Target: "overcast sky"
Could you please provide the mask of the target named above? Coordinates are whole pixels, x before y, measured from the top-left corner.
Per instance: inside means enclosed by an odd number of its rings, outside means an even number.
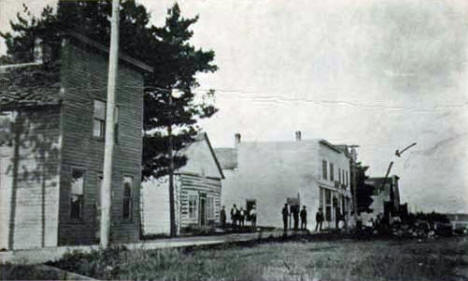
[[[392,172],[400,176],[401,199],[423,211],[468,212],[468,189],[466,185],[468,162],[467,64],[468,38],[468,1],[390,1],[228,0],[179,1],[184,16],[200,15],[199,22],[195,25],[193,42],[196,46],[214,50],[219,71],[214,74],[200,76],[201,89],[217,89],[216,103],[220,110],[214,117],[202,123],[214,146],[233,146],[234,133],[239,132],[245,141],[294,140],[294,131],[301,130],[304,138],[324,138],[334,143],[360,144],[359,159],[368,166],[371,176],[383,176],[390,161],[396,161]],[[23,2],[37,11],[51,0],[0,0],[0,29],[5,30]],[[139,0],[152,12],[154,24],[163,24],[166,9],[174,2],[167,0]],[[418,143],[400,158],[394,157],[394,152],[414,142]],[[5,53],[5,46],[1,41],[0,52]]]

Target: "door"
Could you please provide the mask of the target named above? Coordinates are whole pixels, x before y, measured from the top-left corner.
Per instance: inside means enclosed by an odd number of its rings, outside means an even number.
[[[201,226],[205,226],[207,224],[206,213],[206,194],[202,193],[200,195],[200,207],[199,211],[200,223]]]

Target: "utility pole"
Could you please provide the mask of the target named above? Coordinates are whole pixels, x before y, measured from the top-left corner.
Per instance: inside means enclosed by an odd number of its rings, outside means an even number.
[[[114,144],[114,125],[115,103],[115,94],[117,78],[118,62],[119,22],[119,0],[112,0],[112,7],[111,30],[111,36],[109,58],[108,80],[107,91],[106,120],[105,135],[104,167],[103,168],[103,182],[101,188],[101,210],[100,235],[100,243],[101,247],[105,248],[109,247],[111,218],[111,196],[113,152]]]
[[[169,173],[169,191],[170,223],[170,237],[176,237],[175,209],[174,190],[174,162],[173,147],[172,124],[169,124],[167,128],[168,132],[168,137],[169,147],[168,152],[170,160]],[[170,116],[173,117],[173,108],[172,91],[168,91],[169,96],[168,98],[169,100]]]
[[[357,145],[351,145],[349,146],[353,152],[352,153],[351,158],[352,180],[353,201],[353,205],[354,213],[353,211],[354,221],[357,222],[358,213],[357,192],[357,174],[358,170],[357,165],[357,157],[356,153],[355,148],[360,147]]]

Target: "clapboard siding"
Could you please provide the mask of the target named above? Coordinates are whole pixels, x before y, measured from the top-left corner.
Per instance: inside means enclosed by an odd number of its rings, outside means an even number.
[[[16,109],[16,118],[7,123],[2,122],[3,126],[2,131],[7,131],[12,141],[0,144],[0,189],[1,193],[0,210],[0,248],[19,249],[32,248],[57,245],[58,219],[58,205],[59,173],[60,135],[59,126],[60,106],[40,107],[32,109]],[[11,125],[20,126],[21,130],[14,130]]]
[[[107,92],[107,57],[90,51],[85,51],[71,44],[67,44],[63,49],[62,78],[62,85],[64,89],[63,106],[63,157],[61,177],[60,216],[60,227],[59,240],[60,244],[87,244],[96,242],[96,235],[99,225],[97,218],[99,193],[97,186],[98,178],[102,173],[104,154],[104,140],[93,137],[94,100],[105,101]],[[139,191],[141,172],[141,161],[142,145],[143,79],[142,74],[128,67],[124,64],[120,64],[117,79],[116,104],[119,108],[118,129],[118,140],[114,147],[112,185],[111,240],[116,241],[134,241],[139,239]],[[72,168],[78,168],[86,171],[84,185],[84,211],[82,220],[77,222],[70,219],[70,187]],[[123,220],[123,179],[126,175],[133,178],[133,206],[132,220],[128,222]]]

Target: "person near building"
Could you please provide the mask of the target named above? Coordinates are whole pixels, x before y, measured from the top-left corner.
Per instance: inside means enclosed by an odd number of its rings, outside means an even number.
[[[222,206],[222,208],[220,212],[220,217],[221,227],[224,229],[226,225],[226,213],[225,206]]]
[[[324,218],[323,211],[322,213],[322,208],[319,208],[316,214],[316,226],[315,230],[316,232],[318,231],[322,231],[322,226]]]
[[[256,222],[257,218],[256,205],[253,205],[249,215],[250,216],[251,224],[253,231],[256,231]]]
[[[288,215],[289,217],[288,205],[286,202],[282,210],[283,226],[284,234],[286,234],[288,225]]]
[[[231,209],[230,213],[232,226],[234,228],[238,227],[237,226],[237,213],[238,211],[235,203]]]
[[[307,229],[307,212],[305,204],[300,212],[301,226],[302,231]]]

